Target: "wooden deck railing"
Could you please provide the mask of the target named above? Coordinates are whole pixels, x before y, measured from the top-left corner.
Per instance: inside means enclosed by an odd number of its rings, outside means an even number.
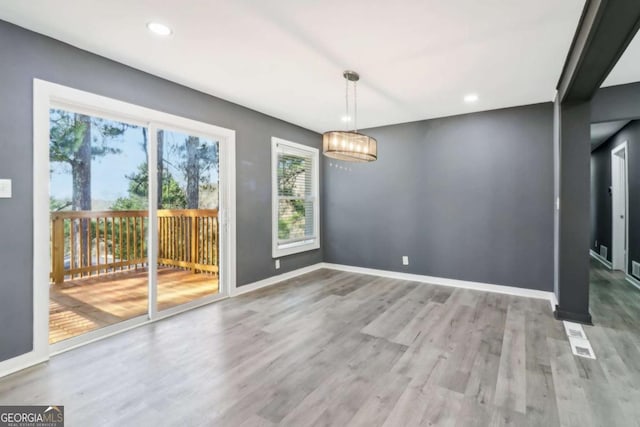
[[[147,236],[149,224],[147,211],[61,211],[51,213],[51,281],[57,284],[63,283],[65,279],[93,276],[142,267],[147,265]],[[181,210],[158,210],[158,264],[201,272],[218,273],[218,230],[217,209],[183,209]]]

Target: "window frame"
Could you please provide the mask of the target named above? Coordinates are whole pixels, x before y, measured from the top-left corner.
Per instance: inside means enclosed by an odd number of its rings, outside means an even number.
[[[271,167],[272,171],[271,181],[272,183],[272,257],[277,258],[298,253],[319,249],[320,247],[320,207],[319,184],[319,150],[316,148],[290,141],[275,137],[272,137],[271,151],[272,157]],[[279,203],[280,197],[278,193],[278,146],[283,146],[292,151],[297,151],[303,154],[311,155],[312,169],[312,190],[313,212],[313,236],[306,240],[299,242],[294,242],[283,245],[278,244],[278,239]]]

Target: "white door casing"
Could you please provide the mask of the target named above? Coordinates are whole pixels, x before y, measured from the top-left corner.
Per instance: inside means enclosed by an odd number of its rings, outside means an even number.
[[[612,200],[612,265],[614,270],[619,270],[627,272],[628,210],[627,142],[622,143],[611,151],[612,192],[611,196]]]

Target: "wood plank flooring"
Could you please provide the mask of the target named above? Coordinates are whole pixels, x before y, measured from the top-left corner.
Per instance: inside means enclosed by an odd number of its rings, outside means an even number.
[[[616,302],[618,298],[640,298],[640,293],[626,287],[620,279],[594,265],[594,319],[604,325],[585,328],[598,357],[595,361],[573,357],[561,322],[554,320],[548,301],[407,282],[329,270],[319,270],[272,287],[200,308],[54,357],[48,364],[35,367],[0,380],[0,403],[64,404],[68,426],[382,426],[597,426],[640,426],[640,359],[637,306],[633,301]],[[609,315],[612,308],[624,311]]]
[[[49,315],[49,342],[53,343],[139,316],[146,315],[148,308],[148,286],[147,269],[140,269],[67,281],[61,285],[51,285],[50,290]],[[158,271],[158,308],[162,310],[192,301],[218,292],[218,277],[210,274],[194,274],[190,271],[176,268],[160,267]]]
[[[598,360],[578,359],[577,368],[586,401],[593,406],[594,415],[592,425],[621,426],[640,426],[640,290],[625,280],[622,272],[611,272],[595,260],[592,260],[590,297],[591,301],[591,311],[595,327],[584,327],[596,354]]]

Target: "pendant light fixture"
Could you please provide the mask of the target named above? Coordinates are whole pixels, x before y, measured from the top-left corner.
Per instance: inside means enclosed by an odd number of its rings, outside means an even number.
[[[328,131],[323,134],[323,155],[340,160],[356,162],[369,162],[377,160],[377,141],[373,138],[358,132],[357,129],[357,96],[356,85],[360,75],[354,71],[347,70],[343,73],[346,83],[346,116],[342,119],[347,123],[353,121],[353,130],[335,131]],[[350,115],[349,106],[349,87],[351,83],[353,87],[353,115]]]

